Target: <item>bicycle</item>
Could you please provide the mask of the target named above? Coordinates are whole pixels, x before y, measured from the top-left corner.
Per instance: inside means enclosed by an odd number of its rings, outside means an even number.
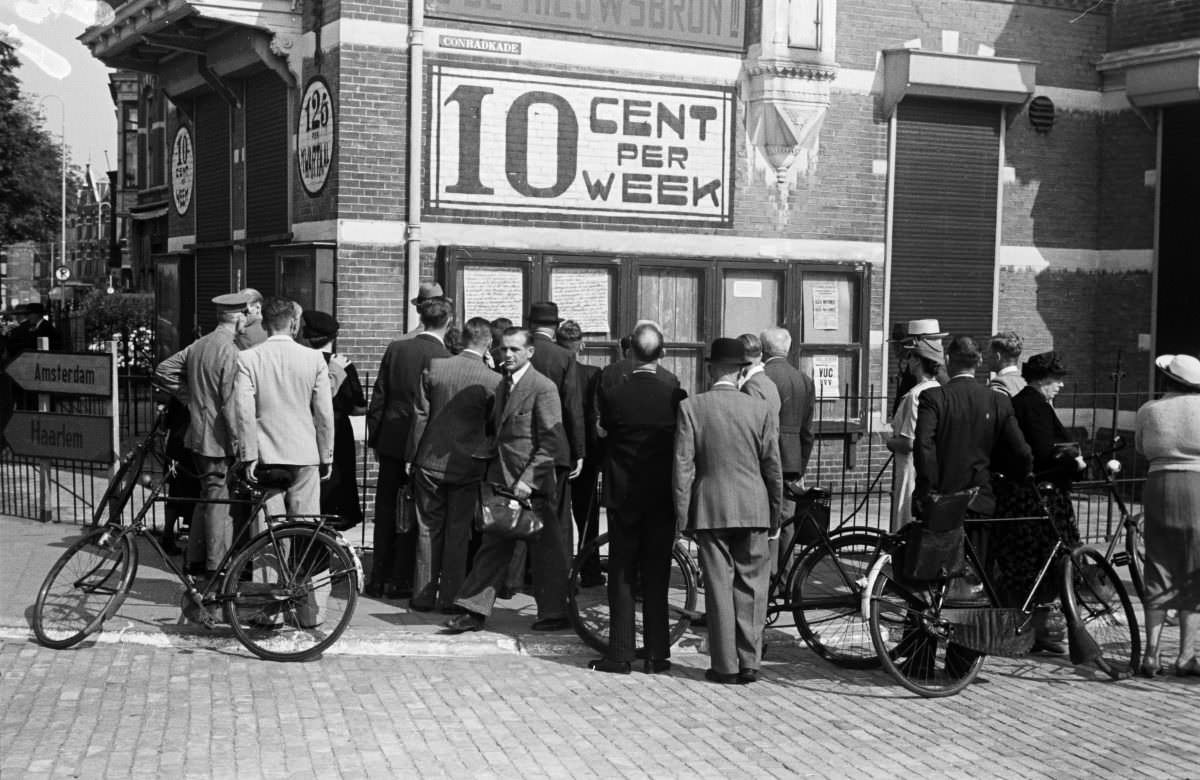
[[[1103,475],[1105,487],[1111,500],[1115,502],[1120,516],[1119,528],[1106,540],[1103,555],[1115,567],[1125,566],[1129,569],[1130,580],[1139,599],[1144,602],[1145,596],[1143,575],[1145,564],[1145,550],[1143,534],[1144,515],[1131,513],[1120,494],[1115,477],[1122,471],[1122,464],[1112,456],[1126,446],[1121,436],[1115,436],[1112,448],[1091,454],[1091,459],[1096,465],[1099,473]]]
[[[1099,550],[1085,545],[1070,548],[1061,531],[1020,609],[1000,607],[997,592],[969,539],[964,539],[965,569],[979,579],[982,594],[954,590],[955,584],[965,582],[965,574],[924,581],[908,581],[894,572],[893,562],[902,561],[906,551],[904,532],[887,535],[867,577],[862,607],[876,653],[884,669],[906,689],[923,697],[940,697],[958,694],[976,678],[988,654],[1018,656],[1030,652],[1035,638],[1032,623],[1036,593],[1053,566],[1058,565],[1058,590],[1067,623],[1071,662],[1077,665],[1090,663],[1116,681],[1132,676],[1140,655],[1140,634],[1130,598],[1114,569]],[[967,519],[964,523],[990,523],[1049,518],[1048,512],[1039,518],[995,518]]]
[[[151,492],[128,525],[122,524],[118,514],[78,540],[55,562],[39,589],[31,620],[36,639],[47,648],[69,649],[101,629],[105,621],[118,611],[135,580],[139,561],[138,537],[146,539],[165,565],[184,585],[184,615],[212,630],[219,624],[213,612],[219,607],[237,639],[252,653],[267,660],[286,661],[304,660],[318,655],[338,640],[350,622],[363,578],[361,560],[341,534],[327,525],[328,516],[271,516],[265,511],[268,499],[286,490],[291,475],[285,470],[260,470],[257,483],[234,471],[230,478],[246,498],[215,501],[198,499],[193,502],[249,506],[249,518],[264,517],[266,529],[250,538],[253,522],[246,522],[235,530],[234,540],[213,575],[202,580],[184,572],[164,551],[145,521],[152,504],[160,500],[176,465],[170,460],[160,480],[145,479]],[[137,461],[139,448],[149,449],[160,428],[157,424],[127,462]],[[114,494],[114,504],[121,499],[125,489]]]

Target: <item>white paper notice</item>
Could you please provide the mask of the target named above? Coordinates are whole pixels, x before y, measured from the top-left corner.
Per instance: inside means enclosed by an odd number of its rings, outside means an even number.
[[[814,383],[817,397],[826,399],[839,397],[840,388],[839,373],[839,358],[835,355],[814,355],[812,359]]]
[[[762,298],[762,282],[754,280],[735,280],[733,284],[733,296],[739,298]]]
[[[836,331],[839,326],[839,293],[837,284],[833,282],[818,282],[811,285],[811,301],[813,321],[813,328],[817,330]]]
[[[519,325],[524,321],[523,271],[518,268],[468,266],[462,269],[464,317],[481,317],[491,320],[504,317]]]
[[[570,268],[555,268],[551,277],[551,299],[557,304],[560,316],[578,323],[583,333],[608,335],[610,326],[610,274],[604,269]]]

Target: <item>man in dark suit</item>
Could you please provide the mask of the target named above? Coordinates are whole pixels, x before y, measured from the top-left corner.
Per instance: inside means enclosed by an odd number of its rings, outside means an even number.
[[[493,456],[486,479],[511,489],[518,498],[530,500],[534,511],[541,514],[544,529],[529,542],[538,617],[531,628],[536,631],[555,631],[567,628],[566,611],[567,560],[563,554],[565,529],[554,505],[559,475],[569,472],[569,447],[563,427],[559,394],[553,383],[530,365],[535,352],[529,331],[511,327],[502,338],[505,374],[495,399]],[[504,585],[515,545],[514,539],[486,533],[473,565],[454,602],[466,611],[444,624],[449,634],[480,630],[490,615],[499,591]]]
[[[464,350],[454,357],[433,359],[425,372],[416,401],[409,446],[411,471],[419,530],[416,577],[411,607],[417,611],[431,611],[435,606],[444,612],[452,612],[453,602],[465,576],[467,550],[486,462],[474,457],[486,448],[488,425],[501,376],[486,366],[483,360],[491,341],[490,324],[482,318],[472,318],[463,326]]]
[[[637,366],[628,381],[603,392],[606,412],[601,424],[607,432],[602,502],[608,511],[609,561],[610,648],[607,655],[588,664],[594,670],[627,674],[634,658],[634,593],[636,582],[642,585],[647,674],[669,670],[668,590],[675,529],[671,485],[675,425],[679,404],[687,395],[677,387],[673,388],[656,377],[656,364],[663,354],[662,335],[654,325],[644,324],[633,333],[632,355]]]
[[[721,337],[713,342],[708,362],[711,390],[681,402],[675,438],[673,480],[675,512],[678,530],[695,531],[704,577],[711,666],[705,678],[721,684],[750,683],[758,680],[770,566],[768,538],[779,529],[783,484],[778,445],[778,417],[764,401],[738,391],[737,380],[741,369],[748,364],[741,341]]]
[[[558,344],[575,356],[578,375],[577,387],[580,394],[584,420],[585,450],[582,469],[571,485],[571,507],[575,528],[580,537],[579,546],[586,544],[598,536],[599,518],[599,504],[597,500],[597,479],[603,458],[602,439],[597,435],[595,397],[601,371],[600,367],[577,361],[583,346],[581,326],[572,320],[566,320],[557,328],[556,339]],[[604,577],[601,571],[598,558],[589,558],[586,569],[581,574],[581,583],[585,588],[604,584]]]
[[[946,351],[949,381],[945,386],[927,389],[920,395],[914,447],[915,482],[914,505],[921,506],[932,493],[947,494],[977,487],[981,490],[971,510],[986,515],[991,514],[995,504],[989,477],[993,451],[999,443],[1023,470],[1019,477],[1029,473],[1032,465],[1030,451],[1017,424],[1009,398],[975,382],[975,372],[981,361],[981,353],[971,337],[957,336],[952,339]]]
[[[414,337],[395,340],[388,347],[381,361],[367,410],[368,445],[375,450],[379,466],[375,503],[374,556],[372,571],[364,593],[371,597],[402,598],[411,588],[417,535],[415,530],[402,534],[395,534],[395,520],[401,493],[407,481],[405,458],[423,373],[432,359],[450,356],[443,343],[451,312],[451,305],[443,299],[429,302],[422,307],[420,317],[424,330]]]
[[[790,333],[784,328],[777,327],[764,330],[760,337],[764,357],[763,374],[773,382],[780,396],[779,439],[780,456],[786,489],[782,506],[782,518],[789,518],[795,513],[795,501],[789,495],[803,493],[803,479],[812,450],[814,439],[811,427],[815,402],[815,386],[812,378],[794,367],[787,360],[792,341]],[[790,525],[783,529],[777,544],[779,551],[786,551],[795,528]],[[787,561],[777,561],[778,566],[783,567]]]

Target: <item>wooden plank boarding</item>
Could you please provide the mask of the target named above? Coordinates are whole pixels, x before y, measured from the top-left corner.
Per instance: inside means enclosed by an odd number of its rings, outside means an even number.
[[[108,396],[112,393],[113,371],[113,360],[110,354],[98,353],[87,354],[26,351],[16,357],[5,370],[18,385],[31,392],[82,395]]]

